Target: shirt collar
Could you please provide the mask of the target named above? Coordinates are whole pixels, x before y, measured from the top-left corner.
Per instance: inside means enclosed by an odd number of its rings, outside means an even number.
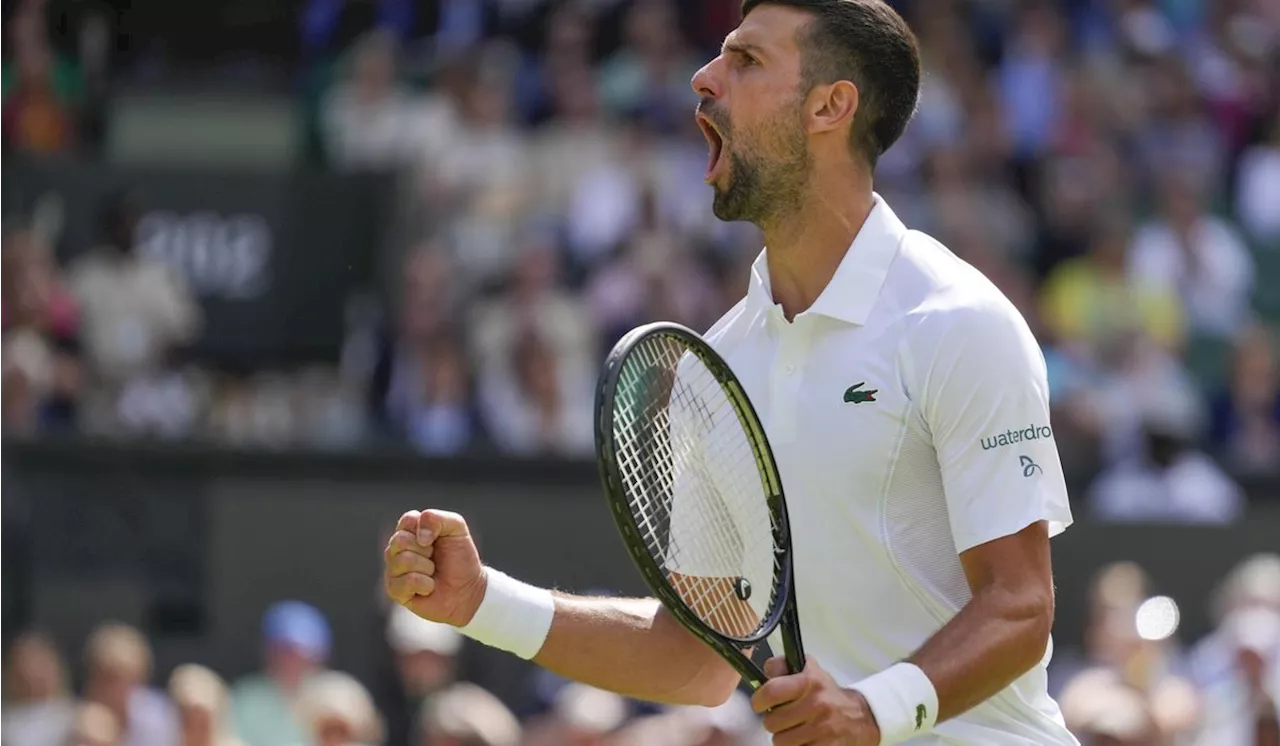
[[[907,228],[878,193],[873,193],[873,207],[827,286],[811,306],[799,315],[819,315],[858,325],[865,324],[884,283],[890,266],[898,252],[900,242],[907,232]],[[782,308],[773,300],[768,273],[766,247],[752,264],[747,301],[755,310],[780,313]]]

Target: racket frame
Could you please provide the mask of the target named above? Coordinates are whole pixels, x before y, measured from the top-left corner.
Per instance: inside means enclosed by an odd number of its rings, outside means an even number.
[[[617,342],[606,359],[596,392],[595,442],[598,467],[613,517],[628,552],[650,590],[679,623],[731,664],[753,691],[767,680],[764,670],[742,651],[767,639],[779,626],[789,673],[802,671],[805,659],[794,589],[790,525],[780,475],[763,427],[750,400],[727,362],[695,331],[674,322],[654,322],[632,329]],[[774,552],[781,550],[778,560],[780,575],[778,593],[782,603],[773,603],[765,620],[751,636],[740,639],[719,633],[699,618],[674,589],[661,566],[648,549],[636,521],[624,488],[614,437],[614,400],[625,361],[640,343],[651,336],[677,336],[693,354],[697,356],[717,380],[733,408],[751,446],[769,509]]]

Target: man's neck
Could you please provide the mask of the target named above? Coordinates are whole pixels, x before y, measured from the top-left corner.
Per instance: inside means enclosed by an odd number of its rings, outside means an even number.
[[[871,211],[874,201],[869,183],[864,182],[860,185],[842,185],[846,188],[826,189],[814,184],[801,202],[802,208],[793,211],[777,224],[769,226],[763,231],[767,250],[766,258],[773,300],[782,306],[785,317],[790,320],[811,306],[827,286]]]

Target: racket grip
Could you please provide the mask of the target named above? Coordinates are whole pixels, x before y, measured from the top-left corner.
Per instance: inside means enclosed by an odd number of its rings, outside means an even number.
[[[801,636],[798,614],[793,601],[788,607],[781,620],[781,627],[784,656],[786,660],[789,673],[795,674],[805,670],[806,656]]]

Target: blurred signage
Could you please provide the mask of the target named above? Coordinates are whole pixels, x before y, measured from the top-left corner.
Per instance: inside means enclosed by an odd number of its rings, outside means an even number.
[[[123,168],[63,159],[47,161],[7,155],[3,166],[5,215],[8,222],[30,216],[38,204],[45,224],[55,223],[58,256],[66,262],[99,243],[102,233],[102,212],[107,196],[123,188],[136,195],[144,212],[135,228],[135,250],[170,265],[189,283],[205,311],[205,332],[194,353],[208,362],[268,364],[333,359],[340,347],[344,330],[344,308],[349,295],[373,283],[375,263],[391,221],[391,178],[372,175],[348,176],[321,172],[273,173],[215,172],[186,169]]]
[[[270,222],[263,215],[252,213],[222,214],[208,210],[185,213],[169,210],[155,210],[144,213],[135,232],[136,246],[141,255],[167,264],[185,278],[191,288],[202,297],[241,301],[259,298],[269,291],[274,236]]]

